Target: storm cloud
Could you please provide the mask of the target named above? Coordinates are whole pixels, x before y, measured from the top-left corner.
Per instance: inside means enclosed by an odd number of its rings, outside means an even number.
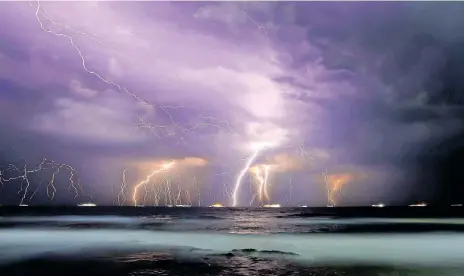
[[[291,2],[36,2],[3,3],[0,7],[0,90],[1,161],[5,167],[10,163],[34,166],[43,156],[78,168],[82,184],[90,190],[95,201],[107,204],[114,202],[124,168],[138,169],[149,160],[181,160],[200,165],[189,168],[189,175],[202,174],[204,203],[230,202],[226,191],[231,190],[253,142],[271,142],[276,144],[257,157],[256,164],[273,163],[281,166],[273,172],[273,202],[283,202],[289,198],[291,180],[294,204],[326,205],[327,197],[322,172],[335,175],[364,175],[348,178],[341,204],[370,204],[378,201],[401,203],[417,200],[443,201],[447,193],[457,193],[456,181],[443,178],[437,164],[446,161],[463,146],[457,142],[463,133],[462,88],[464,34],[460,31],[464,25],[464,5],[460,3],[372,2],[353,3]],[[0,192],[5,203],[18,204],[17,184],[10,183]],[[67,186],[63,183],[58,196],[65,202],[84,200],[66,196]],[[140,178],[135,177],[127,183],[131,188]],[[45,194],[37,197],[37,202],[47,202]],[[250,191],[245,188],[241,193],[250,197]]]

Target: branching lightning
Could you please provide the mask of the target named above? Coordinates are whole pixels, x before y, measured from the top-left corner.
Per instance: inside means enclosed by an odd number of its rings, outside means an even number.
[[[124,169],[122,173],[122,179],[121,183],[120,190],[117,196],[118,205],[121,206],[125,204],[127,198],[126,195],[125,190],[127,186],[126,177],[127,169]]]
[[[269,203],[270,198],[269,197],[268,191],[268,187],[269,171],[270,167],[269,165],[265,165],[264,168],[264,177],[263,190],[264,196]]]
[[[259,154],[261,152],[267,148],[271,147],[273,145],[269,143],[257,143],[253,145],[254,151],[252,155],[250,156],[246,162],[245,167],[240,171],[235,184],[234,190],[232,196],[233,203],[232,204],[233,207],[236,207],[238,203],[238,194],[242,180],[245,175],[254,161],[255,161]]]
[[[189,127],[182,126],[175,122],[172,113],[167,109],[176,108],[180,108],[183,106],[178,106],[174,107],[157,105],[151,103],[130,91],[121,85],[104,77],[99,73],[89,69],[85,58],[80,47],[76,44],[73,36],[68,34],[56,32],[45,27],[44,23],[41,19],[41,17],[47,20],[50,24],[58,26],[67,30],[75,34],[85,36],[105,46],[110,48],[109,45],[97,39],[95,35],[91,35],[85,32],[77,31],[51,19],[45,12],[44,12],[39,0],[37,3],[35,15],[41,29],[45,32],[59,37],[63,37],[67,39],[80,57],[82,68],[89,74],[94,76],[104,83],[114,87],[139,102],[156,109],[161,109],[169,118],[171,124],[181,132],[192,131],[199,128],[210,127],[222,127],[224,123],[230,131],[230,127],[228,122],[224,120],[220,120],[213,117],[200,117],[205,120],[205,121],[200,124]],[[139,118],[139,126],[148,129],[155,134],[158,138],[168,137],[176,134],[172,131],[161,135],[157,132],[161,129],[167,130],[167,126],[161,125],[156,125],[145,122],[143,118]],[[34,4],[28,3],[32,6]],[[117,26],[119,30],[121,28]]]
[[[275,144],[255,144],[253,148],[253,153],[243,157],[238,160],[224,172],[216,174],[217,176],[230,175],[238,164],[242,162],[246,163],[244,167],[240,168],[239,174],[236,176],[231,194],[228,188],[227,181],[223,181],[223,191],[233,206],[235,196],[235,202],[237,205],[238,189],[240,191],[241,183],[249,168],[249,171],[253,177],[250,183],[251,195],[250,206],[258,199],[262,199],[260,203],[263,205],[265,199],[270,200],[269,189],[269,174],[273,167],[279,164],[270,164],[252,167],[251,167],[253,163],[259,155],[262,149],[260,147],[266,148],[267,147],[275,147]],[[306,164],[306,159],[314,160],[316,157],[311,156],[305,148],[304,144],[301,142],[297,144],[278,147],[284,149],[294,148],[297,150],[297,154]],[[290,195],[287,199],[287,205],[289,205],[292,200]],[[256,183],[257,188],[251,185],[252,181]],[[285,163],[284,165],[283,169],[285,170]],[[262,176],[257,176],[258,173]],[[269,166],[266,169],[265,166]],[[261,187],[261,193],[260,190],[260,185]]]
[[[76,43],[75,35],[87,37],[105,47],[112,48],[108,44],[99,39],[97,35],[72,29],[65,24],[59,23],[48,16],[38,0],[37,5],[29,4],[35,8],[35,15],[41,29],[48,34],[67,39],[80,58],[82,68],[90,75],[126,94],[136,101],[157,109],[161,109],[169,119],[171,125],[181,132],[190,131],[201,128],[210,127],[223,128],[224,124],[231,133],[232,131],[228,122],[224,120],[219,120],[213,117],[201,116],[202,123],[186,127],[175,122],[171,109],[186,108],[182,106],[171,107],[153,104],[130,91],[120,84],[105,77],[101,74],[90,69],[81,49]],[[192,201],[191,190],[183,189],[177,181],[177,187],[173,185],[172,175],[167,173],[176,162],[172,161],[171,163],[164,164],[161,168],[152,172],[142,181],[135,186],[132,196],[133,203],[136,207],[139,200],[141,202],[140,188],[144,188],[143,203],[153,195],[153,200],[157,206],[162,200],[163,194],[165,204],[181,204],[183,196],[191,206]],[[246,163],[237,176],[232,194],[224,182],[224,190],[228,197],[232,199],[232,206],[237,206],[239,200],[240,186],[245,175],[261,153],[271,145],[262,143],[253,148],[253,153],[246,158]],[[56,194],[55,177],[62,169],[70,169],[70,183],[69,188],[77,195],[82,190],[79,181],[74,181],[74,169],[63,164],[51,166],[56,170],[51,174],[51,179],[46,186],[49,198],[54,199]],[[22,174],[12,178],[4,178],[5,172],[0,170],[0,184],[16,180],[23,182],[20,186],[21,204],[25,201],[30,189],[31,183],[26,175],[39,171],[42,167],[38,169],[19,169],[15,167],[15,171]],[[265,200],[269,201],[268,183],[270,167],[265,165],[255,173],[259,185],[258,196],[262,205]],[[177,134],[167,125],[160,125],[148,122],[146,118],[138,117],[139,127],[147,129],[159,138],[167,137]],[[326,174],[325,178],[329,204],[334,205],[341,193],[342,188],[346,180],[340,179],[334,180],[332,184],[328,184]],[[127,187],[126,170],[122,172],[122,180],[117,199],[118,205],[124,205],[127,200],[126,191]],[[235,3],[233,3],[236,8],[268,36],[265,27],[260,25]],[[191,184],[197,185],[198,205],[201,206],[201,192],[194,177]],[[63,33],[54,31],[45,25],[56,25],[67,31]],[[312,159],[302,146],[298,146],[301,156]],[[162,172],[165,176],[161,183],[154,178]],[[37,189],[30,197],[29,201],[35,196]],[[291,202],[291,191],[289,198]]]
[[[69,181],[68,190],[73,192],[76,198],[82,190],[79,180],[76,187],[76,181],[75,183],[76,175],[76,171],[71,165],[57,163],[54,161],[44,158],[37,166],[30,168],[25,164],[20,170],[15,164],[10,164],[4,169],[0,169],[0,182],[2,187],[8,183],[13,183],[19,180],[20,184],[18,194],[21,194],[20,205],[25,204],[25,201],[31,202],[32,199],[41,187],[42,181],[40,181],[35,190],[30,196],[28,200],[26,199],[31,185],[31,175],[51,170],[52,172],[50,180],[48,182],[46,189],[47,195],[51,201],[56,197],[57,188],[55,187],[56,176],[60,171],[65,170],[69,171]]]
[[[168,170],[174,166],[175,162],[176,161],[171,161],[171,162],[163,164],[160,169],[155,170],[150,174],[146,177],[146,179],[135,186],[132,198],[134,203],[134,206],[137,206],[137,195],[139,187],[146,185],[154,176],[162,172],[164,172]]]
[[[174,160],[172,162],[155,165],[158,169],[151,171],[148,175],[144,177],[144,180],[135,185],[132,195],[134,205],[140,207],[152,204],[154,206],[182,206],[184,207],[193,205],[193,199],[197,194],[198,198],[197,206],[201,206],[201,193],[200,184],[194,175],[191,176],[192,181],[184,181],[183,177],[180,172],[182,165],[182,161]],[[141,199],[140,190],[143,186],[144,190],[143,199]],[[120,194],[126,193],[121,189]],[[121,187],[125,185],[121,183]]]
[[[259,165],[261,166],[256,166],[250,169],[250,171],[254,174],[257,185],[257,191],[253,196],[251,201],[250,202],[250,207],[257,196],[257,198],[258,198],[261,206],[263,206],[269,203],[270,199],[268,191],[268,181],[269,175],[270,165]]]
[[[349,175],[328,175],[327,168],[325,172],[323,172],[325,185],[326,185],[328,206],[336,206],[341,197],[342,191],[344,186],[350,179]]]
[[[233,202],[232,206],[235,207],[236,207],[238,202],[238,197],[237,199],[239,189],[242,181],[242,179],[246,173],[249,169],[251,165],[257,157],[260,151],[260,149],[258,149],[254,151],[254,152],[247,161],[245,166],[240,172],[237,178],[232,196]]]

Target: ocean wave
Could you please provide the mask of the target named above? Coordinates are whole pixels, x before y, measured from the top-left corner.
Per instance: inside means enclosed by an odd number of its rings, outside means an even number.
[[[0,233],[0,261],[7,262],[40,256],[46,253],[62,254],[76,252],[96,252],[100,250],[136,251],[163,250],[167,248],[177,248],[178,254],[191,257],[215,253],[220,254],[227,254],[238,248],[252,248],[260,253],[281,252],[291,252],[298,255],[284,255],[294,261],[303,263],[322,264],[326,263],[335,264],[404,265],[436,265],[441,266],[445,265],[460,266],[464,263],[464,234],[449,234],[445,233],[425,234],[398,234],[382,235],[376,234],[364,235],[347,234],[343,235],[331,234],[305,235],[274,234],[265,236],[257,235],[239,235],[212,233],[171,232],[136,230],[107,230],[95,229],[73,230],[35,229],[2,229]],[[283,255],[273,254],[278,257]]]
[[[251,248],[248,248],[244,249],[234,249],[229,253],[227,254],[231,254],[233,255],[238,253],[241,254],[248,255],[252,254],[257,255],[279,255],[286,256],[284,255],[294,256],[298,256],[299,254],[292,252],[287,252],[276,250],[259,250]]]
[[[199,219],[212,220],[222,220],[226,219],[224,217],[220,217],[211,215],[202,215],[198,217]]]

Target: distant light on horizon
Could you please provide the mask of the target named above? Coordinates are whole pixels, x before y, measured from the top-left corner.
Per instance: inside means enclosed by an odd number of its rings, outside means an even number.
[[[77,205],[79,207],[96,207],[97,205],[93,203],[82,203]]]
[[[220,203],[216,203],[211,205],[208,207],[217,208],[226,207],[222,204]]]
[[[425,207],[428,205],[426,203],[422,202],[423,203],[413,204],[409,205],[409,207]]]
[[[279,208],[282,206],[279,204],[266,204],[268,205],[264,205],[263,207],[268,208]]]
[[[373,204],[372,207],[376,207],[380,208],[385,207],[385,204],[381,203],[377,204]]]

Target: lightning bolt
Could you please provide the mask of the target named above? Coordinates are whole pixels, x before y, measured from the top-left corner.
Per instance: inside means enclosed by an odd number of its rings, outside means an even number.
[[[37,3],[35,15],[40,27],[45,32],[60,37],[66,38],[68,40],[79,56],[81,60],[81,66],[87,73],[97,78],[101,81],[111,86],[128,95],[135,100],[148,106],[162,110],[169,118],[170,122],[181,132],[192,131],[198,128],[209,127],[209,126],[216,127],[224,127],[216,123],[203,122],[202,124],[187,128],[176,123],[171,112],[168,111],[169,108],[179,108],[183,106],[171,107],[152,104],[135,94],[116,82],[106,79],[100,74],[88,68],[86,60],[79,46],[76,44],[73,36],[68,34],[56,32],[46,28],[41,20],[41,16],[46,19],[50,23],[59,26],[79,35],[84,35],[93,40],[98,41],[95,37],[87,33],[74,30],[67,27],[53,20],[41,10],[41,5],[39,0]],[[148,124],[139,118],[139,126],[152,130],[161,128],[166,130],[167,126],[157,126],[152,124]],[[230,127],[227,121],[223,120],[222,121],[212,117],[203,117],[203,119],[210,120],[214,120],[219,123],[225,123],[227,126],[230,131]],[[163,136],[156,133],[157,138],[173,136],[176,133],[169,132]],[[98,42],[102,45],[109,46],[102,42]],[[33,6],[30,1],[28,5]]]
[[[126,178],[127,168],[123,170],[122,175],[122,180],[120,190],[117,197],[118,205],[121,206],[126,202],[126,198],[125,189],[127,186]]]
[[[39,6],[38,9],[39,9],[38,14],[39,14],[46,19],[52,24],[60,27],[78,35],[84,36],[108,48],[118,55],[123,56],[122,54],[118,52],[114,49],[108,44],[98,39],[98,35],[80,31],[72,28],[54,20],[47,15],[46,13],[41,11]],[[29,5],[32,6],[32,2],[29,2]],[[38,1],[36,2],[40,5]]]
[[[232,196],[233,203],[232,206],[236,208],[238,201],[238,192],[240,188],[242,180],[246,173],[250,168],[251,164],[255,161],[260,152],[269,147],[273,145],[269,143],[258,143],[253,145],[255,149],[253,153],[248,159],[246,162],[245,166],[240,172],[237,178]]]
[[[331,190],[330,186],[328,182],[328,172],[327,167],[326,169],[322,174],[324,177],[324,181],[326,188],[327,192],[327,196],[328,204],[332,204],[331,199]]]
[[[197,181],[195,176],[192,177],[193,184],[194,188],[196,185],[197,189],[197,202],[199,208],[201,205],[201,191],[199,183]]]
[[[236,2],[232,2],[232,3],[236,9],[236,10],[242,14],[250,21],[255,25],[256,25],[259,30],[263,32],[267,39],[268,37],[269,39],[265,26],[261,25],[252,17],[243,9],[239,7],[239,6]]]
[[[253,172],[255,175],[257,187],[257,192],[253,192],[252,179],[252,175],[250,175],[250,182],[249,180],[250,185],[250,189],[252,193],[253,194],[251,199],[249,203],[250,208],[255,200],[255,199],[260,197],[260,188],[261,184],[258,177],[256,176],[259,174],[257,170],[254,170]]]
[[[329,205],[334,206],[336,206],[338,200],[340,199],[343,187],[350,179],[350,175],[334,175],[328,176],[326,168],[326,172],[323,173],[325,181],[327,192],[328,201]]]
[[[237,178],[233,192],[232,196],[233,202],[232,206],[235,207],[237,206],[238,200],[238,191],[239,191],[242,180],[246,173],[249,169],[251,165],[257,157],[260,151],[260,149],[256,149],[252,155],[250,156],[245,165],[245,166],[240,172]]]
[[[30,197],[29,200],[30,203],[37,192],[38,192],[41,187],[41,186],[43,182],[43,180],[41,180],[37,186],[37,187],[36,189]]]
[[[21,194],[20,205],[24,204],[30,188],[31,184],[30,175],[36,173],[46,170],[55,169],[51,176],[51,178],[47,186],[47,194],[49,199],[53,200],[55,196],[57,190],[55,186],[55,178],[56,174],[60,172],[60,170],[65,169],[70,172],[68,191],[74,190],[75,195],[75,199],[79,194],[79,190],[83,191],[79,183],[77,188],[74,179],[75,179],[76,171],[72,166],[65,164],[60,164],[55,162],[55,161],[44,158],[42,160],[36,167],[28,169],[27,164],[21,170],[13,164],[9,164],[7,168],[0,170],[0,183],[4,184],[5,183],[13,182],[19,180],[21,184],[19,189],[18,194]],[[29,203],[37,192],[41,185],[42,181],[41,181],[34,192],[29,198]],[[10,174],[15,173],[20,173],[16,176],[6,177],[6,173]]]
[[[275,143],[266,143],[258,144],[260,143],[253,145],[255,146],[254,150],[252,154],[241,158],[231,166],[225,171],[215,175],[229,175],[237,165],[241,162],[246,161],[245,165],[240,171],[236,179],[232,193],[228,198],[232,201],[232,206],[236,206],[238,202],[238,192],[240,189],[243,178],[249,169],[252,164],[256,159],[260,152],[266,148],[276,146]],[[282,146],[282,148],[296,148],[298,151],[298,153],[305,162],[308,159],[314,160],[315,158],[308,153],[305,148],[304,144],[302,142],[296,145],[292,145]],[[270,200],[268,184],[269,184],[269,174],[272,166],[268,165],[267,164],[268,168],[263,168],[264,172],[263,188],[262,191],[263,198]],[[259,196],[259,194],[256,194],[255,197]],[[226,183],[224,186],[227,189]],[[260,184],[258,180],[258,187]],[[252,198],[251,204],[254,200]],[[292,200],[289,197],[288,200]],[[255,174],[257,172],[252,172]]]
[[[175,161],[171,161],[171,162],[163,164],[161,168],[157,170],[155,170],[150,174],[146,177],[146,179],[135,186],[132,198],[134,203],[134,206],[137,206],[137,194],[139,187],[146,185],[151,179],[155,175],[168,170],[175,164]]]
[[[263,192],[264,180],[263,176],[261,174],[261,170],[260,166],[258,166],[250,169],[250,170],[254,175],[256,180],[257,188],[257,192],[253,194],[252,198],[249,205],[251,206],[253,203],[256,197],[257,197],[261,204],[262,206],[263,204],[263,195],[262,197]],[[250,187],[252,190],[251,183],[251,174],[250,177]]]
[[[264,195],[266,198],[269,203],[269,201],[270,199],[268,193],[268,187],[269,171],[270,167],[269,165],[265,165],[264,168],[263,189]]]
[[[265,181],[263,175],[262,177],[261,171],[259,168],[256,173],[256,176],[259,184],[258,191],[259,201],[260,199],[261,205],[263,202],[263,197]]]
[[[255,197],[258,197],[259,201],[260,201],[261,205],[265,205],[265,199],[268,203],[270,199],[268,192],[268,182],[270,165],[260,165],[262,166],[257,166],[251,169],[251,171],[255,176],[258,187],[257,189],[257,193],[253,195],[250,205],[252,205],[253,200],[254,202]]]

